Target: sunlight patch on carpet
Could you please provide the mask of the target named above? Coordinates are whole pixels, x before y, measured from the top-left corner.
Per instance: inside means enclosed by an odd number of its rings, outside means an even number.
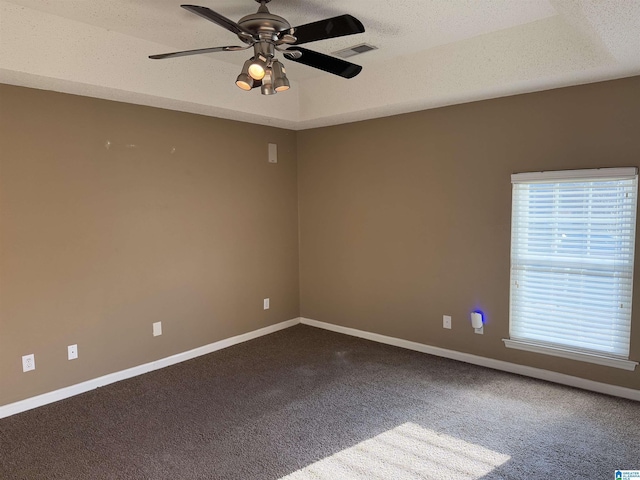
[[[470,480],[476,480],[487,474],[510,459],[510,456],[502,454],[472,443],[424,428],[414,423],[406,423],[397,427],[323,459],[284,477],[280,480],[292,480],[311,479],[332,480],[343,478],[368,480],[373,479],[437,479],[452,478]]]

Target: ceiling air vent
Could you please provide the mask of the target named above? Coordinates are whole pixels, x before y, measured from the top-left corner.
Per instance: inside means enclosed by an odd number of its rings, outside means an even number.
[[[331,52],[335,55],[342,58],[346,58],[361,54],[378,48],[369,44],[363,43],[344,49],[335,52]]]

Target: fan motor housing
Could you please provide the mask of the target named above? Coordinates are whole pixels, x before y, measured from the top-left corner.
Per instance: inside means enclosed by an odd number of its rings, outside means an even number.
[[[248,31],[257,33],[266,32],[278,33],[287,30],[291,29],[291,25],[283,18],[277,15],[265,12],[260,12],[248,15],[241,18],[237,24]]]

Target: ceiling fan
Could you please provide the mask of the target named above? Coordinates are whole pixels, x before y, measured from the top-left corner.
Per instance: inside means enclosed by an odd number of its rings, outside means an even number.
[[[241,72],[236,81],[238,87],[247,91],[260,86],[262,94],[269,95],[290,89],[284,66],[275,57],[276,50],[283,52],[284,58],[346,78],[352,78],[359,74],[363,67],[344,60],[298,46],[305,43],[365,32],[363,24],[353,16],[346,14],[294,27],[282,17],[270,13],[266,5],[271,0],[254,0],[260,4],[257,13],[244,16],[237,23],[206,7],[191,5],[180,5],[185,9],[210,21],[234,33],[247,46],[223,46],[152,55],[150,59],[161,59],[216,52],[245,50],[253,47],[254,56],[245,62]]]

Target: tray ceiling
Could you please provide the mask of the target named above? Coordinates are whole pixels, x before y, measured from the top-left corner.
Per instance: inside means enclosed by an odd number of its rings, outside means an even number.
[[[348,59],[363,66],[363,72],[350,81],[283,59],[293,88],[273,96],[263,96],[257,91],[243,92],[233,84],[248,51],[230,52],[153,61],[147,55],[170,51],[239,44],[234,34],[180,8],[176,0],[115,0],[107,2],[89,2],[85,0],[0,0],[0,82],[135,103],[287,128],[302,129],[366,119],[453,104],[640,74],[640,2],[632,0],[399,0],[392,2],[317,0],[272,0],[270,10],[297,25],[349,12],[363,22],[367,31],[363,34],[312,43],[307,47],[328,54],[366,41],[378,49]],[[258,4],[250,0],[208,0],[200,3],[234,20],[256,11]]]

